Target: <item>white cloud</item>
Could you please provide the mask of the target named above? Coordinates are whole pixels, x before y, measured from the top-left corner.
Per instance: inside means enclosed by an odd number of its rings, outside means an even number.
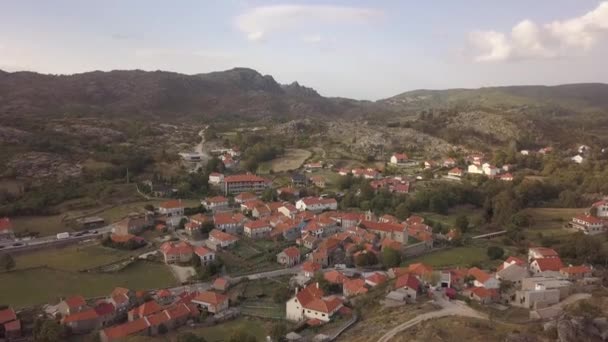
[[[608,35],[608,1],[604,1],[593,10],[581,16],[565,20],[552,22],[540,25],[530,20],[524,20],[513,27],[510,33],[505,33],[493,31],[474,31],[469,36],[469,41],[473,48],[474,60],[478,62],[492,62],[554,58],[571,56],[587,53],[600,43],[604,37]]]
[[[322,37],[318,34],[314,34],[316,35],[304,35],[301,40],[307,43],[316,44],[321,42],[322,41]]]
[[[380,17],[384,14],[382,11],[370,8],[323,5],[274,5],[268,6],[255,7],[247,12],[236,17],[235,22],[236,27],[247,36],[250,41],[258,41],[262,40],[271,33],[279,31],[283,31],[298,28],[315,28],[316,25],[323,23],[328,23],[336,25],[347,23],[365,23]],[[320,37],[316,40],[320,41]]]

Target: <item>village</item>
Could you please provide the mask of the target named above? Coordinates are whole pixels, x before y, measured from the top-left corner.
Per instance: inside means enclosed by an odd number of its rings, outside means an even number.
[[[192,210],[181,199],[171,199],[112,223],[110,232],[103,238],[103,245],[112,248],[138,249],[144,246],[155,246],[139,257],[166,263],[183,285],[178,287],[141,290],[117,287],[104,298],[85,298],[77,293],[45,307],[45,316],[58,319],[71,335],[98,334],[101,341],[117,341],[129,336],[155,336],[199,324],[221,324],[247,312],[237,289],[248,282],[277,278],[285,278],[288,284],[280,309],[270,306],[270,317],[290,324],[280,337],[290,341],[307,340],[332,340],[357,322],[363,308],[357,305],[358,298],[374,293],[374,300],[386,307],[406,306],[430,300],[445,308],[453,301],[455,315],[487,317],[485,312],[469,307],[470,302],[503,310],[512,307],[527,309],[531,320],[547,320],[559,315],[564,304],[589,297],[589,292],[602,284],[590,264],[565,264],[556,250],[542,246],[530,246],[523,255],[498,254],[503,261],[496,268],[470,267],[437,268],[423,262],[407,263],[409,259],[462,244],[463,232],[451,226],[445,234],[436,232],[421,216],[412,214],[403,219],[388,214],[376,216],[372,211],[340,210],[338,199],[324,194],[311,195],[307,188],[313,187],[321,191],[326,187],[326,178],[316,173],[328,167],[319,161],[304,164],[301,171],[289,174],[290,184],[276,187],[271,179],[250,173],[209,173],[208,182],[216,194],[200,201],[202,211]],[[472,153],[460,162],[450,157],[437,161],[411,161],[405,153],[394,153],[386,163],[392,169],[389,176],[374,168],[331,169],[339,177],[353,177],[367,180],[373,190],[405,195],[415,190],[417,182],[424,178],[398,175],[401,167],[411,167],[432,171],[431,178],[457,182],[468,174],[478,174],[504,181],[513,181],[515,165],[492,166],[481,153]],[[604,234],[608,227],[608,200],[602,200],[564,225],[563,230],[580,231],[587,235]],[[24,336],[18,312],[10,307],[0,311],[0,319],[5,339],[18,341]],[[237,168],[240,152],[233,147],[217,151],[227,171]],[[15,239],[10,218],[3,218],[0,222],[0,241],[9,242]],[[476,240],[501,236],[504,230],[471,237]],[[147,241],[141,234],[147,231],[155,231],[155,241]],[[339,322],[339,326],[328,331],[318,329],[333,322]],[[189,154],[182,157],[196,163],[199,159]],[[550,153],[549,149],[542,149],[537,153]]]

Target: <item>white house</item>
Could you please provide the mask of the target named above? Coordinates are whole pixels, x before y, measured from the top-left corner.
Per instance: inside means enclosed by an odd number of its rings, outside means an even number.
[[[499,174],[500,173],[500,169],[488,163],[484,163],[482,166],[483,173],[488,176],[495,176]]]
[[[270,233],[272,229],[270,225],[268,220],[261,219],[263,220],[254,220],[244,223],[244,235],[245,235],[253,239],[257,239],[267,237]]]
[[[520,154],[524,155],[528,155],[530,154],[529,150],[522,150],[521,149]]]
[[[575,162],[575,163],[579,164],[583,163],[584,159],[584,157],[579,154],[580,155],[578,155],[571,157],[571,161]]]
[[[467,273],[468,276],[472,276],[474,279],[474,287],[483,287],[489,289],[494,289],[499,288],[500,283],[496,278],[476,267],[472,267],[474,268],[469,269]]]
[[[571,223],[572,227],[588,235],[594,235],[603,233],[606,231],[604,221],[596,217],[589,215],[583,215],[585,214],[573,217]]]
[[[215,260],[215,253],[211,250],[202,246],[199,246],[194,249],[194,253],[200,258],[201,264],[203,266],[207,265],[211,263]]]
[[[448,172],[448,176],[453,177],[461,178],[464,174],[464,170],[461,169],[457,167],[455,168],[454,168],[449,171]]]
[[[303,211],[320,212],[326,210],[337,210],[337,201],[333,198],[325,198],[308,197],[300,199],[296,203],[296,209]]]
[[[220,173],[214,172],[209,175],[209,181],[208,179],[209,184],[214,185],[220,185],[224,180],[224,175]]]
[[[298,322],[308,319],[316,319],[327,323],[330,319],[343,305],[342,300],[336,296],[324,297],[324,291],[318,287],[318,283],[312,283],[305,288],[299,291],[296,288],[296,295],[286,303],[286,318],[291,321]]]
[[[396,153],[392,155],[390,159],[390,163],[394,165],[401,165],[407,163],[409,159],[408,158],[407,154],[403,153]]]
[[[471,174],[483,174],[484,172],[482,167],[478,165],[474,164],[469,164],[468,167],[467,172]]]
[[[600,218],[608,218],[608,199],[605,199],[600,201],[596,202],[592,205],[592,208],[596,208],[597,212],[596,211],[596,216]]]
[[[184,215],[184,208],[185,208],[181,200],[172,200],[160,204],[159,207],[159,212],[161,215],[174,216],[180,216],[180,217]]]

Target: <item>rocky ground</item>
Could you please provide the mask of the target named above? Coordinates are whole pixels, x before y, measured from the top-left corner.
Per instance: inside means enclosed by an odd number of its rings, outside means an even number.
[[[8,166],[17,177],[24,178],[40,179],[47,178],[54,178],[59,181],[74,177],[80,176],[82,171],[81,165],[57,154],[38,152],[28,152],[17,156],[8,162]]]

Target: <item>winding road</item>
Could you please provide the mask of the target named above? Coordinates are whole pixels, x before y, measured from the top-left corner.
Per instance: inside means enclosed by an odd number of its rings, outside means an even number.
[[[393,328],[387,332],[380,338],[379,337],[378,342],[388,342],[399,333],[420,323],[427,320],[449,316],[458,316],[482,319],[488,319],[487,315],[479,312],[471,308],[464,303],[459,301],[450,301],[444,298],[442,294],[436,292],[436,298],[435,303],[442,307],[440,310],[420,315]]]

